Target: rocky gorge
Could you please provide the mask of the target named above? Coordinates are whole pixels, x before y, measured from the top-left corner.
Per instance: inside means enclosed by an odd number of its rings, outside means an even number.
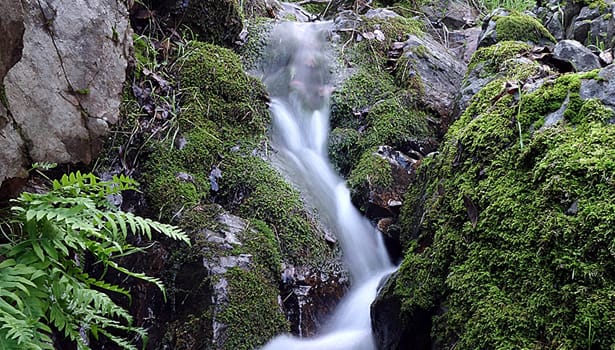
[[[515,9],[458,1],[324,1],[226,0],[125,2],[94,0],[78,3],[23,0],[2,2],[0,53],[0,192],[5,199],[23,191],[45,191],[44,181],[30,169],[33,163],[58,163],[60,168],[47,174],[52,177],[72,169],[91,169],[103,179],[122,173],[140,181],[140,192],[127,192],[112,199],[122,209],[181,227],[190,237],[191,245],[162,238],[150,241],[139,235],[130,243],[148,248],[144,253],[120,258],[129,268],[161,279],[167,287],[166,299],[156,286],[112,271],[102,273],[91,265],[91,272],[128,288],[132,298],[112,295],[134,315],[134,323],[148,330],[148,338],[132,339],[149,349],[256,349],[278,334],[316,335],[352,283],[335,230],[322,222],[311,198],[299,192],[292,178],[282,172],[269,136],[271,93],[260,80],[268,69],[288,58],[284,52],[273,52],[267,44],[273,28],[285,21],[331,21],[331,79],[318,87],[331,96],[328,154],[337,172],[345,178],[353,203],[377,227],[398,270],[383,280],[371,309],[372,329],[377,349],[514,348],[612,349],[615,344],[615,82],[613,61],[615,4],[603,0],[545,1]],[[89,337],[91,349],[116,348],[106,337]],[[74,344],[57,338],[55,348],[74,348]],[[282,50],[298,50],[291,43]]]

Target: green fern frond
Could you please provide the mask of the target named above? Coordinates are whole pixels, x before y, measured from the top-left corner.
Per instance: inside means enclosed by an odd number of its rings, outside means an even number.
[[[151,239],[153,232],[190,244],[189,237],[180,229],[118,210],[107,201],[107,196],[127,190],[136,190],[138,185],[134,180],[123,175],[115,176],[109,181],[102,181],[94,175],[75,172],[52,181],[52,190],[46,193],[22,193],[10,209],[10,215],[1,219],[0,228],[8,243],[0,244],[0,334],[0,349],[53,349],[53,343],[50,338],[52,325],[81,349],[88,349],[88,337],[105,336],[123,349],[136,349],[129,339],[112,334],[109,330],[119,330],[121,334],[129,334],[146,340],[145,330],[132,326],[132,316],[124,309],[116,304],[107,293],[118,293],[131,299],[130,293],[126,289],[91,276],[84,271],[82,264],[84,252],[88,252],[105,270],[110,267],[128,276],[153,283],[162,291],[166,301],[164,286],[159,279],[132,271],[118,264],[116,258],[142,251],[144,247],[134,247],[126,242],[128,235],[143,235]]]

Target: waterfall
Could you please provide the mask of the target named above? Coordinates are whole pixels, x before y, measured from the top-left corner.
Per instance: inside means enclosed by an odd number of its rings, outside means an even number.
[[[327,144],[329,129],[329,99],[331,91],[330,63],[327,37],[330,33],[330,23],[288,23],[280,23],[272,32],[271,43],[263,80],[272,98],[270,108],[273,117],[272,140],[282,159],[282,167],[289,173],[304,195],[311,199],[324,223],[335,232],[341,244],[345,262],[351,274],[352,287],[317,337],[307,339],[284,335],[276,337],[265,346],[266,350],[312,349],[325,350],[361,349],[370,350],[375,348],[371,331],[370,306],[375,297],[380,280],[393,269],[388,257],[380,233],[353,207],[345,181],[334,172],[327,155]]]

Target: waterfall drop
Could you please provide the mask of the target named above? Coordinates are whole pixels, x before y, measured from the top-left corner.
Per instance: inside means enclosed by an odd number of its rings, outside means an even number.
[[[328,322],[319,332],[319,336],[307,339],[284,335],[276,337],[262,349],[268,350],[310,349],[327,350],[375,350],[371,329],[370,306],[376,295],[379,282],[385,275],[393,270],[380,234],[352,205],[349,192],[342,178],[334,172],[327,155],[327,144],[329,129],[329,101],[331,90],[330,64],[327,52],[327,37],[330,33],[330,22],[298,23],[285,22],[276,26],[271,35],[270,55],[263,79],[272,98],[270,108],[273,117],[272,140],[282,159],[282,168],[291,175],[303,194],[311,199],[324,223],[332,229],[340,241],[346,263],[352,278],[352,288],[338,306]]]

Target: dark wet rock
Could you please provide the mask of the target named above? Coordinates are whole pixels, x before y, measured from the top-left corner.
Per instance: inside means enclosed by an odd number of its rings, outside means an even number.
[[[240,39],[240,34],[243,28],[242,17],[243,10],[237,1],[231,0],[163,0],[165,1],[155,2],[152,8],[158,14],[158,18],[169,28],[179,28],[183,25],[191,29],[200,40],[226,46],[230,46]]]
[[[4,14],[0,19],[0,34],[2,37],[2,41],[0,41],[0,84],[3,80],[8,71],[14,64],[18,62],[22,54],[23,44],[22,37],[25,29],[23,21],[23,12],[19,1],[3,1],[0,5],[0,11]]]
[[[291,333],[306,337],[315,335],[325,323],[349,287],[349,277],[346,272],[341,269],[328,273],[312,268],[301,266],[284,265],[282,271],[282,302],[287,312],[287,316],[291,324]]]
[[[553,54],[554,58],[570,62],[576,71],[581,72],[600,68],[601,66],[599,59],[592,51],[584,46],[576,40],[562,40],[556,44],[553,50]]]
[[[460,59],[454,56],[441,44],[428,36],[421,37],[414,35],[409,35],[403,46],[403,53],[397,66],[396,70],[402,70],[409,76],[415,76],[418,81],[418,87],[421,91],[420,101],[429,109],[445,120],[451,120],[457,113],[456,99],[466,70],[466,64]]]
[[[389,255],[391,261],[396,264],[400,262],[403,257],[402,246],[400,240],[400,227],[397,221],[397,217],[386,217],[378,220],[376,224],[377,229],[381,233],[384,240],[385,246]],[[399,202],[400,206],[403,203]]]
[[[375,152],[365,154],[349,177],[349,184],[353,201],[361,207],[369,218],[378,218],[387,217],[398,213],[403,201],[403,197],[414,176],[415,170],[422,158],[421,153],[412,151],[407,155],[389,146],[379,146]]]
[[[542,19],[545,26],[554,36],[558,40],[569,39],[578,41],[586,46],[601,50],[613,47],[613,39],[615,32],[615,21],[612,15],[614,5],[610,2],[599,2],[591,3],[576,1],[563,2],[552,0],[535,10],[538,17]]]
[[[587,45],[612,47],[612,43],[615,23],[610,10],[604,9],[599,6],[594,7],[588,6],[584,6],[581,10],[577,17],[575,17],[572,23],[567,30],[567,38],[576,40]]]
[[[582,8],[582,4],[576,1],[571,1],[564,3],[557,0],[550,0],[542,5],[542,6],[537,8],[535,12],[537,16],[541,19],[545,26],[558,41],[561,40],[566,39],[566,32],[568,27],[573,21],[574,17],[578,15]]]
[[[478,47],[486,47],[502,41],[521,41],[543,46],[554,44],[555,39],[536,17],[526,13],[520,13],[499,8],[494,10],[483,20],[482,31],[479,41]]]
[[[426,310],[420,309],[415,310],[410,314],[401,311],[403,300],[392,292],[396,285],[397,272],[387,277],[376,298],[372,304],[370,310],[375,343],[378,349],[389,350],[401,350],[408,349],[427,350],[432,349],[430,334],[432,313]]]

